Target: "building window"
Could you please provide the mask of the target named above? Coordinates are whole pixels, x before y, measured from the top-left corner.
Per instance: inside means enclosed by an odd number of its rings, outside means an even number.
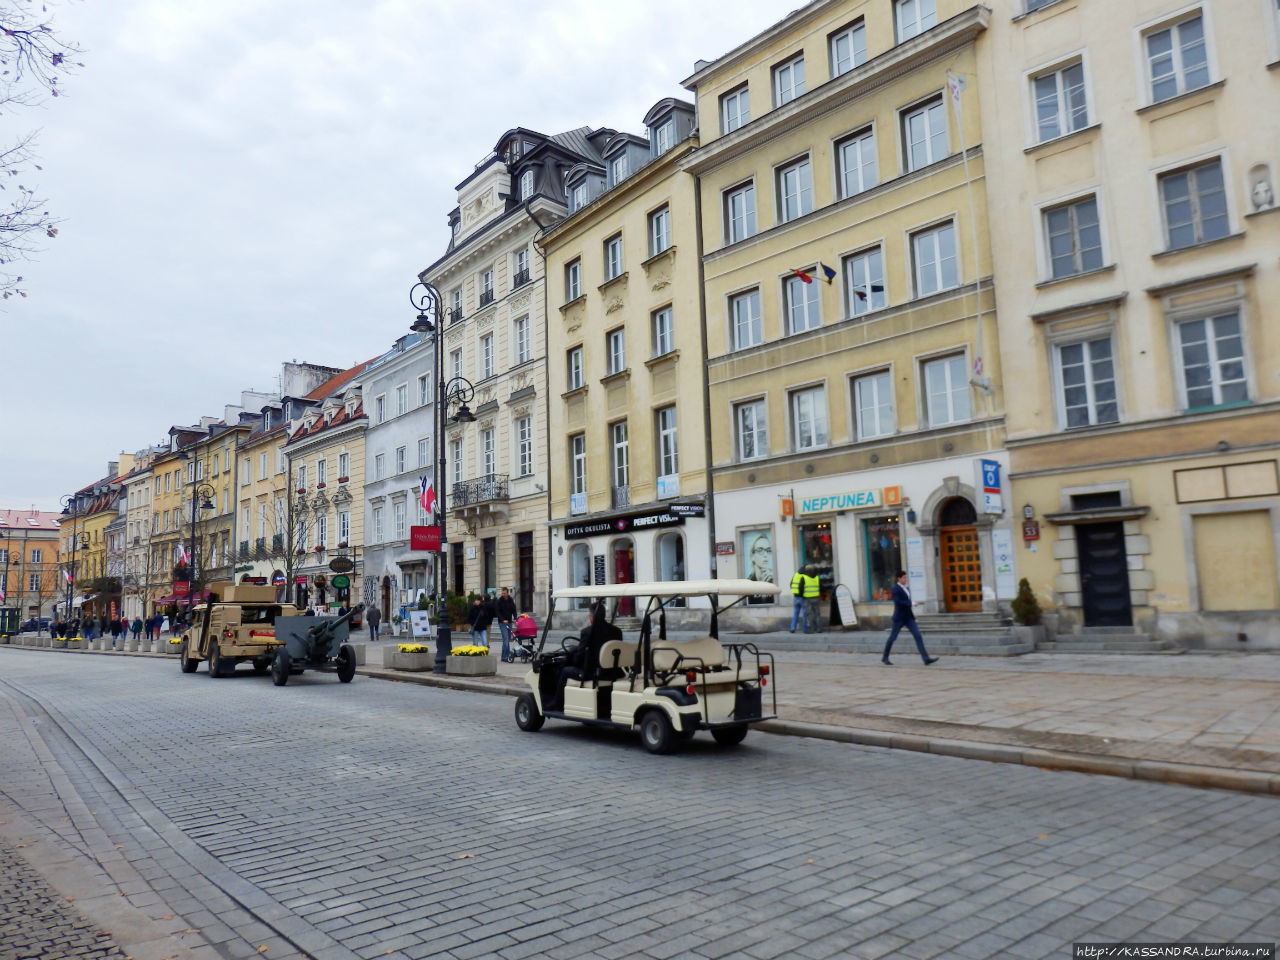
[[[340,453],[338,459],[338,470],[340,478],[345,479],[350,478],[350,472],[349,468],[350,460],[350,455],[347,453]]]
[[[570,438],[570,493],[577,495],[585,495],[586,489],[586,450],[585,435],[579,434]]]
[[[1103,262],[1096,197],[1090,197],[1047,210],[1043,214],[1047,248],[1052,278],[1060,278],[1102,268]]]
[[[582,295],[581,276],[581,262],[578,258],[566,265],[565,270],[565,302],[571,302]]]
[[[727,190],[724,196],[724,207],[726,243],[734,243],[756,234],[756,210],[753,183],[747,183]]]
[[[833,78],[841,75],[866,62],[867,56],[865,25],[860,21],[828,36],[831,73]]]
[[[462,300],[462,290],[459,288],[452,291],[451,295],[452,307],[450,313],[450,322],[458,322],[463,319]]]
[[[276,473],[281,474],[287,472],[287,455],[283,448],[277,449],[277,458]],[[228,458],[227,469],[230,469],[230,461]]]
[[[316,478],[318,484],[327,484],[327,459],[321,457],[317,463],[317,474]],[[265,468],[265,454],[261,466]],[[267,476],[264,468],[263,477]]]
[[[926,418],[929,426],[933,427],[968,421],[970,417],[970,394],[967,380],[965,359],[963,353],[927,361],[922,364],[925,388]]]
[[[527,169],[520,174],[519,183],[520,196],[521,200],[527,200],[533,195],[535,174],[534,169]]]
[[[268,459],[268,453],[264,451],[260,453],[259,460],[259,479],[265,479],[269,476]]]
[[[396,414],[401,415],[407,412],[408,407],[407,392],[407,385],[400,385],[395,388]]]
[[[819,386],[793,391],[789,395],[792,435],[795,450],[804,450],[825,446],[828,442],[827,412],[825,398],[825,387]]]
[[[526,316],[514,320],[514,358],[517,365],[528,362],[531,355],[531,343],[530,318]]]
[[[517,287],[529,282],[530,278],[530,254],[528,248],[517,251],[514,258],[514,272],[512,286]]]
[[[429,466],[429,457],[430,453],[427,439],[424,438],[417,441],[417,467],[422,468]]]
[[[342,544],[350,542],[350,515],[349,511],[342,511],[337,514],[338,524],[338,543]]]
[[[382,423],[386,421],[386,405],[385,396],[381,395],[375,398],[375,419],[377,423]]]
[[[604,241],[605,281],[611,280],[619,276],[623,271],[623,260],[622,237],[620,233]]]
[[[407,447],[401,446],[395,449],[394,458],[395,456],[395,472],[397,475],[405,472],[407,465]]]
[[[737,404],[734,408],[734,420],[738,460],[750,460],[768,456],[769,452],[766,400],[761,399]]]
[[[491,268],[481,273],[480,282],[480,296],[479,305],[482,307],[492,303],[495,298],[494,277],[494,270]]]
[[[673,405],[656,410],[656,421],[658,445],[658,454],[657,471],[659,477],[670,477],[678,474],[678,455],[676,409]]]
[[[1076,63],[1034,77],[1032,81],[1037,141],[1044,142],[1088,126],[1088,111],[1082,62]]]
[[[518,476],[530,476],[533,472],[533,451],[532,418],[527,416],[516,419],[515,432],[517,443],[517,460]]]
[[[895,0],[895,14],[898,43],[903,42],[936,25],[936,9],[935,0]]]
[[[779,107],[805,93],[805,77],[803,56],[799,56],[788,62],[773,68],[774,107]]]
[[[417,378],[419,401],[418,399],[419,407],[426,404],[430,401],[429,384],[428,376],[424,375]]]
[[[883,257],[881,248],[877,247],[845,257],[844,268],[849,317],[860,316],[882,308],[888,304],[883,268]]]
[[[938,96],[923,104],[905,111],[902,116],[903,140],[907,172],[918,170],[949,155],[945,113],[942,97]]]
[[[578,346],[568,351],[566,355],[567,369],[567,390],[572,391],[580,388],[584,385],[582,347]]]
[[[611,375],[619,373],[626,369],[625,342],[625,328],[618,328],[606,333],[606,348],[607,374]]]
[[[670,247],[670,214],[669,207],[665,206],[649,215],[649,253],[651,257],[663,252]]]
[[[327,536],[328,520],[327,516],[321,516],[316,519],[316,546],[327,546],[328,540]]]
[[[675,123],[674,118],[670,118],[651,129],[651,150],[654,157],[660,156],[671,149],[674,144],[674,135]]]
[[[28,574],[28,592],[40,593],[42,588],[41,581],[41,572],[33,572]]]
[[[911,235],[917,298],[957,286],[959,282],[954,223],[948,223]]]
[[[1230,231],[1221,161],[1216,159],[1206,163],[1159,176],[1159,183],[1168,249],[1177,249],[1225,237]]]
[[[495,372],[494,339],[492,334],[486,334],[480,338],[481,374],[481,379],[485,379],[493,376]]]
[[[374,456],[374,480],[382,479],[385,475],[385,455],[380,453]],[[302,478],[300,474],[300,482]]]
[[[838,142],[836,146],[837,164],[841,198],[850,197],[868,189],[877,183],[877,170],[874,135],[871,128],[866,128]]]
[[[623,180],[629,175],[629,168],[628,155],[624,152],[611,160],[609,163],[609,173],[611,185],[615,186]]]
[[[375,507],[372,512],[373,524],[373,538],[375,543],[380,543],[384,542],[383,508],[379,507]]]
[[[407,525],[407,511],[405,501],[398,501],[393,504],[394,528],[394,539],[401,540],[407,539],[408,534]]]
[[[306,464],[300,464],[297,473],[298,489],[305,490],[307,486],[307,478],[308,476]],[[249,468],[249,461],[246,457],[245,464],[245,468],[247,472]]]
[[[1158,102],[1207,85],[1210,79],[1204,30],[1203,17],[1198,14],[1171,26],[1148,33],[1144,37],[1152,102]]]
[[[730,300],[734,349],[742,349],[754,346],[762,342],[762,331],[759,289],[732,296]]]
[[[450,352],[450,365],[452,372],[451,377],[461,377],[463,373],[463,353],[461,349]]]
[[[569,189],[569,212],[573,213],[585,206],[588,201],[588,183],[584,180],[572,185]]]
[[[616,489],[628,487],[629,483],[629,441],[627,421],[623,420],[610,425],[611,467],[612,486]]]
[[[496,471],[496,461],[495,432],[493,428],[488,428],[481,431],[482,471],[483,476],[492,476]]]
[[[455,439],[451,441],[451,461],[453,480],[454,483],[461,483],[463,479],[463,443],[461,439]]]
[[[1249,398],[1244,363],[1244,350],[1239,309],[1233,309],[1222,314],[1181,321],[1177,325],[1181,380],[1187,409],[1193,409],[1247,402]]]
[[[1114,366],[1110,336],[1092,340],[1058,345],[1056,350],[1063,422],[1068,429],[1115,422],[1119,420]]]
[[[749,122],[750,118],[748,91],[748,87],[744,85],[720,98],[721,112],[721,131],[722,135],[728,134]]]
[[[863,524],[867,577],[867,598],[873,601],[888,601],[892,599],[892,588],[895,582],[897,571],[902,568],[901,532],[899,519],[896,515],[864,519]]]
[[[674,351],[673,308],[667,307],[656,311],[651,316],[653,357],[659,357]]]
[[[861,441],[888,436],[894,433],[893,385],[890,371],[886,370],[857,377],[852,380],[852,389],[857,439]]]
[[[779,201],[779,217],[782,222],[790,221],[811,212],[813,208],[812,189],[812,171],[808,157],[778,169],[777,174],[777,189]]]
[[[793,275],[784,281],[784,296],[790,334],[797,334],[820,326],[819,291],[818,284],[810,277],[808,282],[798,276]]]

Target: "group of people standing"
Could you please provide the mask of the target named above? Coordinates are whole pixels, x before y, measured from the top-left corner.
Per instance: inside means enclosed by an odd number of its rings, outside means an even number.
[[[130,636],[135,640],[145,635],[147,640],[157,639],[163,630],[168,628],[168,618],[160,614],[144,618],[135,618],[131,621],[127,618],[109,618],[105,615],[97,618],[90,616],[55,620],[50,626],[52,636],[64,638],[82,637],[89,640],[111,635],[113,644]]]
[[[498,624],[502,641],[501,655],[503,662],[514,662],[511,645],[513,637],[522,640],[537,636],[537,627],[530,612],[520,612],[517,617],[517,609],[508,588],[503,587],[496,600],[486,595],[476,597],[468,614],[472,644],[489,647],[488,630],[495,620]]]

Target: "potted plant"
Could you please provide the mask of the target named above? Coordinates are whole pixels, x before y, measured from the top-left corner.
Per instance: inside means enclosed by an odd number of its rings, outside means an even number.
[[[347,541],[342,541],[337,544],[338,549],[346,549],[349,545]]]
[[[305,550],[300,547],[296,549],[295,554],[297,556],[302,556],[305,554]]]
[[[1014,632],[1020,641],[1037,647],[1047,639],[1045,629],[1041,622],[1042,612],[1028,579],[1024,577],[1020,580],[1017,594],[1010,604],[1015,623]]]
[[[319,482],[315,485],[317,489],[323,489],[327,486],[325,482]]]
[[[446,673],[468,676],[489,676],[497,674],[496,659],[487,647],[475,645],[465,645],[452,648],[446,662]]]
[[[314,551],[317,553],[323,553],[326,549],[325,545],[319,544],[314,547]]]
[[[433,668],[435,655],[433,650],[425,644],[412,642],[398,644],[384,648],[384,666],[390,669],[412,672],[423,672]]]
[[[336,478],[339,484],[344,484],[349,482],[349,477],[344,476]]]
[[[305,487],[301,487],[296,490],[298,495],[305,495],[307,491]]]

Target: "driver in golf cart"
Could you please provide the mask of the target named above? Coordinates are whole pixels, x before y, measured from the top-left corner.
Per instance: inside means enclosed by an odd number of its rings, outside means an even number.
[[[769,687],[774,658],[747,641],[722,644],[718,638],[719,599],[733,597],[730,607],[750,596],[781,592],[777,585],[745,580],[710,580],[578,587],[558,591],[526,680],[530,689],[518,698],[515,710],[517,723],[523,731],[538,731],[546,717],[639,731],[643,745],[652,753],[667,753],[702,728],[723,745],[737,745],[746,735],[749,724],[776,716],[776,691]],[[710,635],[687,639],[667,635],[666,608],[679,598],[702,596],[709,599]],[[595,600],[591,621],[577,637],[565,637],[557,644],[548,644],[558,601]],[[625,598],[648,599],[638,634],[629,638],[609,619],[606,601]]]

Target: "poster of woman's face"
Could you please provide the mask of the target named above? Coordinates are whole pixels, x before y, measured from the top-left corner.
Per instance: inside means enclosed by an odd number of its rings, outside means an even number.
[[[747,579],[764,582],[775,582],[774,552],[771,529],[747,531],[742,534],[743,565]]]

